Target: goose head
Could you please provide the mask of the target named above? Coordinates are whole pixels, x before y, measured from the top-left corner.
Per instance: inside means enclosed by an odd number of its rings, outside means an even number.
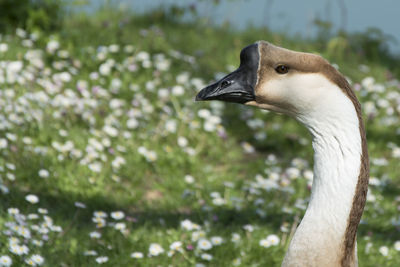
[[[321,56],[308,53],[297,52],[275,46],[265,41],[260,41],[243,48],[240,54],[240,65],[238,69],[200,91],[196,97],[196,101],[216,100],[239,103],[287,114],[299,119],[322,110],[328,112],[332,107],[337,108],[343,98],[339,102],[337,95],[345,96],[347,94],[352,94],[345,78]]]

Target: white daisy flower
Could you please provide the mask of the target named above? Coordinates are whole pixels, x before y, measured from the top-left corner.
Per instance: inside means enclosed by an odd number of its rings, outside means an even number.
[[[278,236],[273,234],[270,235],[266,237],[268,238],[262,239],[259,242],[260,246],[267,248],[271,246],[275,246],[279,244],[280,240]]]
[[[194,229],[193,224],[189,219],[185,219],[184,221],[181,221],[181,227],[185,230],[190,231]]]
[[[164,253],[164,249],[158,244],[156,243],[152,243],[151,245],[150,243],[149,251],[149,255],[152,256],[157,256],[163,253]]]
[[[96,231],[92,231],[94,232],[90,232],[89,235],[91,238],[95,239],[99,239],[101,237],[101,233],[100,233]]]
[[[262,239],[259,241],[259,245],[263,247],[267,248],[271,246],[269,241],[266,239]]]
[[[30,194],[26,196],[25,199],[32,204],[35,204],[39,202],[39,199],[36,195]]]
[[[389,251],[389,250],[387,246],[381,246],[379,249],[379,251],[382,255],[386,257],[387,255],[388,257]]]
[[[267,235],[267,239],[273,247],[274,246],[275,246],[279,244],[280,240],[280,239],[277,235],[273,234],[272,234],[268,236]]]
[[[195,182],[195,180],[193,176],[189,175],[185,175],[184,179],[186,183],[191,184]]]
[[[209,261],[211,261],[213,257],[212,255],[206,253],[202,253],[204,254],[201,254],[201,259]]]
[[[89,251],[84,251],[83,255],[88,256],[97,256],[97,252],[93,250],[87,250]]]
[[[25,245],[21,245],[21,246],[17,244],[11,244],[9,249],[11,253],[15,254],[16,255],[21,255],[28,254],[29,250],[29,248]]]
[[[125,216],[124,212],[120,211],[113,211],[115,212],[111,212],[111,214],[110,214],[112,218],[116,220],[120,220],[124,218]]]
[[[50,174],[48,170],[44,169],[40,169],[38,173],[41,178],[48,178]]]
[[[232,233],[232,236],[231,241],[235,243],[240,241],[241,237],[238,233]]]
[[[106,256],[100,256],[102,257],[98,257],[95,259],[97,263],[102,264],[108,261],[108,257]]]
[[[143,254],[144,253],[138,252],[133,252],[130,256],[132,257],[130,258],[140,259],[144,257]]]
[[[397,241],[394,243],[394,247],[396,251],[400,251],[400,241]]]
[[[188,141],[185,137],[181,136],[179,136],[177,142],[180,147],[186,147],[188,145]]]
[[[211,238],[211,243],[214,245],[221,245],[223,241],[222,237],[216,236],[212,237]]]
[[[7,267],[12,265],[12,260],[9,256],[5,255],[1,255],[3,256],[0,256],[0,266],[4,266]]]
[[[181,251],[182,249],[182,242],[180,241],[176,241],[174,242],[170,245],[170,249],[174,251]]]
[[[177,85],[173,87],[172,90],[172,94],[176,96],[180,96],[184,94],[184,87],[180,85]]]
[[[199,240],[198,243],[198,248],[202,250],[210,250],[212,247],[212,243],[206,239],[204,238],[203,238]]]
[[[139,126],[139,122],[134,118],[131,118],[127,120],[126,124],[128,129],[135,129]]]
[[[0,53],[2,53],[7,52],[8,48],[8,44],[6,43],[0,43]]]
[[[36,264],[34,265],[42,265],[44,263],[44,259],[41,255],[35,254],[33,255],[32,255],[30,259]]]
[[[13,215],[19,214],[19,209],[17,208],[8,208],[8,214]]]
[[[122,231],[126,229],[126,224],[122,222],[118,222],[120,223],[116,223],[114,227],[116,230]]]
[[[8,144],[8,143],[7,139],[3,138],[0,138],[0,149],[2,149],[7,148]]]

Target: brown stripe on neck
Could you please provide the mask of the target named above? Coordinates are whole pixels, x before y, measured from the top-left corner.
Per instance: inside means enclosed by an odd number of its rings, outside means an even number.
[[[345,267],[355,266],[356,261],[355,248],[357,231],[365,205],[368,188],[369,174],[369,159],[367,146],[366,135],[364,124],[362,119],[361,106],[355,94],[345,78],[334,68],[330,65],[325,65],[321,71],[325,76],[339,87],[353,103],[356,111],[359,122],[359,128],[361,139],[362,152],[360,158],[361,162],[360,166],[360,170],[351,209],[348,220],[343,242],[343,253],[340,266]]]

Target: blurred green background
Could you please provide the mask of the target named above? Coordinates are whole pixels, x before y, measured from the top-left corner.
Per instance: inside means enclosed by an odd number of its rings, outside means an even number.
[[[397,170],[400,154],[400,63],[393,1],[378,3],[355,1],[287,1],[283,3],[267,1],[115,1],[0,0],[0,266],[93,266],[101,264],[107,266],[279,266],[295,229],[307,206],[312,180],[312,151],[310,134],[292,118],[244,106],[216,102],[195,104],[194,97],[201,88],[238,67],[240,49],[258,40],[265,40],[286,48],[320,54],[337,67],[349,80],[362,104],[371,161],[371,180],[367,203],[358,234],[358,250],[360,266],[400,266],[400,183]]]

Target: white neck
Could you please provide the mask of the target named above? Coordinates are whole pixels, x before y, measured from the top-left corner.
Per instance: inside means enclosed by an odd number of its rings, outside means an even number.
[[[323,90],[326,95],[315,104],[313,108],[302,114],[296,114],[296,118],[309,129],[313,137],[314,161],[314,178],[310,201],[304,217],[301,222],[291,242],[287,253],[283,262],[283,266],[340,266],[340,262],[343,256],[343,246],[346,230],[359,176],[361,156],[362,151],[358,117],[354,106],[350,99],[335,85],[329,83]]]

